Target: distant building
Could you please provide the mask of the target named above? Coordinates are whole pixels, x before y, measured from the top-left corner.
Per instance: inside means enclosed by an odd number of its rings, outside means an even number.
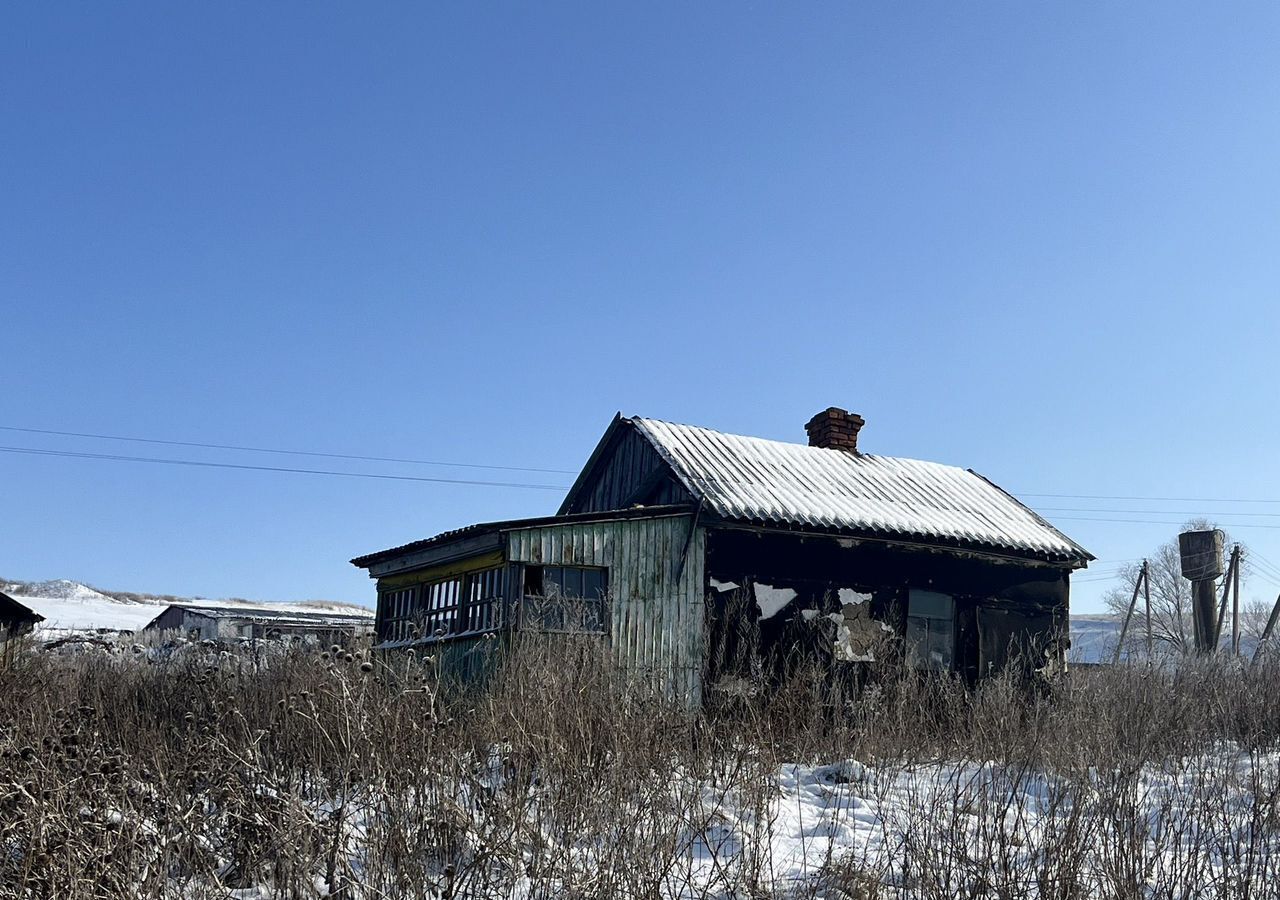
[[[432,656],[464,678],[483,670],[504,636],[519,631],[597,633],[625,667],[663,677],[675,691],[694,698],[780,672],[797,656],[816,654],[834,666],[858,665],[886,653],[908,666],[956,673],[970,681],[1000,671],[1013,660],[1033,668],[1061,667],[1068,644],[1069,575],[1094,557],[1035,512],[973,470],[916,460],[867,454],[857,449],[862,417],[831,407],[807,423],[809,446],[730,434],[639,417],[615,417],[554,516],[475,525],[351,560],[378,582],[377,647],[437,645]]]
[[[145,627],[144,631],[177,632],[190,638],[226,641],[241,639],[279,639],[284,638],[311,639],[323,645],[336,644],[346,646],[353,638],[372,633],[374,624],[373,616],[339,613],[302,612],[289,609],[254,608],[225,606],[173,604],[169,606]]]
[[[4,642],[28,632],[45,618],[5,593],[0,592],[0,643]]]
[[[12,657],[15,639],[29,632],[45,618],[5,593],[0,592],[0,665],[7,665]]]

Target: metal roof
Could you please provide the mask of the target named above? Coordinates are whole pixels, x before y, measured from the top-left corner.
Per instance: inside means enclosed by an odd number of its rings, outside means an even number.
[[[636,417],[630,420],[671,466],[679,480],[711,512],[724,519],[956,542],[1082,563],[1093,556],[1015,498],[972,470],[919,460],[864,454],[722,433],[710,429]]]
[[[220,619],[240,619],[278,622],[301,625],[358,624],[367,624],[374,619],[374,611],[370,609],[367,613],[357,612],[308,612],[285,609],[183,604],[172,604],[167,608],[176,608],[211,618]]]
[[[7,594],[0,591],[0,621],[7,620],[34,624],[45,620],[45,617],[36,612]]]
[[[597,511],[573,514],[536,517],[473,524],[443,532],[432,537],[356,557],[350,561],[355,567],[366,568],[379,561],[415,552],[475,535],[493,533],[543,525],[567,524],[642,518],[657,518],[676,515],[688,515],[694,511],[691,507],[679,505],[664,505],[617,510]]]

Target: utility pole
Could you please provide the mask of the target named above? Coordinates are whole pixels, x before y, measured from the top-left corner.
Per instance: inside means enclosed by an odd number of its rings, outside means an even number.
[[[1146,636],[1146,647],[1148,662],[1153,658],[1153,641],[1151,607],[1149,572],[1148,561],[1144,558],[1142,566],[1142,575],[1144,591]]]
[[[1215,589],[1215,580],[1223,574],[1222,566],[1223,532],[1216,530],[1183,532],[1179,536],[1179,544],[1182,575],[1192,582],[1192,616],[1195,629],[1196,651],[1201,654],[1211,653],[1216,644]]]
[[[1233,624],[1232,643],[1232,656],[1240,656],[1240,584],[1241,550],[1240,545],[1236,544],[1233,551],[1235,557],[1232,617]]]
[[[1147,584],[1147,634],[1148,656],[1150,656],[1151,637],[1148,574],[1148,563],[1145,558],[1134,586],[1132,598],[1123,621],[1121,631],[1115,648],[1112,665],[1118,664],[1130,621],[1135,608],[1140,589]]]
[[[1258,660],[1265,644],[1270,637],[1277,624],[1280,619],[1280,597],[1278,595],[1262,635],[1255,649],[1252,659],[1253,663]]]
[[[1235,544],[1232,550],[1228,567],[1223,583],[1222,596],[1218,611],[1215,628],[1212,639],[1213,650],[1218,649],[1226,614],[1228,597],[1232,594],[1232,586],[1235,585],[1235,595],[1233,603],[1233,653],[1238,643],[1238,593],[1240,554],[1240,544]]]

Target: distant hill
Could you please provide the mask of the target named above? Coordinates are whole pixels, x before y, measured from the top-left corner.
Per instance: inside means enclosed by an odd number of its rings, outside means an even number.
[[[102,631],[138,631],[158,615],[164,606],[183,603],[210,606],[285,608],[302,612],[339,612],[372,616],[374,611],[362,605],[333,601],[311,601],[282,603],[266,601],[252,601],[241,598],[214,599],[104,590],[64,579],[41,582],[29,582],[0,579],[0,589],[46,618],[38,630],[44,633],[88,633]]]
[[[1079,663],[1111,663],[1122,625],[1120,617],[1106,614],[1072,614],[1070,618],[1070,629],[1071,647],[1068,653],[1068,661]],[[1248,634],[1241,634],[1240,652],[1247,657],[1252,655],[1257,645],[1256,639]],[[1135,615],[1129,626],[1129,635],[1142,634],[1143,621],[1140,613]],[[1224,635],[1223,645],[1229,644],[1229,635]],[[1228,633],[1230,627],[1228,622],[1225,629]]]

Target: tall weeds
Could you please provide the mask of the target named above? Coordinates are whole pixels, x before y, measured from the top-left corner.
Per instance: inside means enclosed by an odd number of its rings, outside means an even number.
[[[522,642],[481,692],[440,683],[430,652],[376,662],[357,652],[289,652],[260,657],[198,649],[168,660],[145,654],[22,655],[0,675],[0,898],[210,897],[909,897],[913,898],[1280,897],[1280,666],[1206,662],[1175,668],[1123,668],[1078,672],[1050,689],[997,678],[972,691],[952,680],[880,673],[862,687],[801,666],[779,688],[696,713],[637,674],[618,671],[589,639]]]

